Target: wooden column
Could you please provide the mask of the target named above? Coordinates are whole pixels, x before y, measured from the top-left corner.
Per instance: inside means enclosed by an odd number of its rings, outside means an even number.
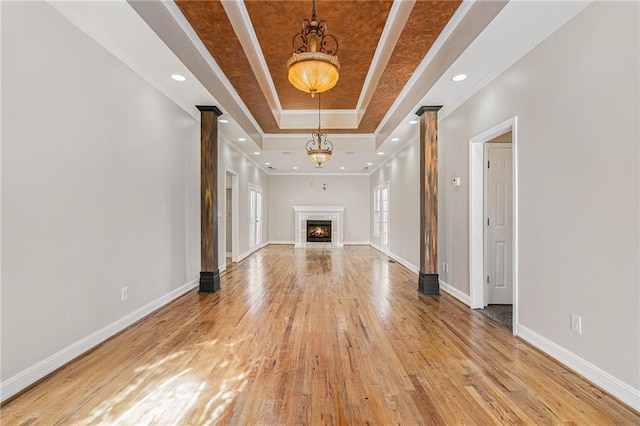
[[[218,152],[218,117],[223,113],[215,106],[196,106],[201,112],[201,268],[199,286],[199,291],[210,293],[218,291],[220,287],[220,277],[218,263],[218,178],[217,174]]]
[[[438,144],[437,113],[442,106],[423,106],[415,113],[421,117],[420,124],[420,266],[418,291],[425,295],[439,295],[438,262],[437,258],[438,240],[437,218],[438,214]]]

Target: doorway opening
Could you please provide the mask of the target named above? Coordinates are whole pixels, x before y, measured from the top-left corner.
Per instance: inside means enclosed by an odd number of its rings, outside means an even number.
[[[470,139],[470,300],[472,309],[481,309],[486,314],[512,330],[513,334],[517,335],[518,321],[517,248],[517,117],[514,117]]]
[[[238,193],[238,174],[230,169],[226,169],[225,178],[226,197],[225,198],[225,268],[230,264],[238,261],[238,223],[239,204]]]

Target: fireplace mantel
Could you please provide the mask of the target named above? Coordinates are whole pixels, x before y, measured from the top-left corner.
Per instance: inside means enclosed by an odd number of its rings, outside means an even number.
[[[332,220],[332,247],[343,247],[343,223],[345,206],[292,206],[295,213],[295,248],[304,248],[307,246],[306,237],[306,220]]]

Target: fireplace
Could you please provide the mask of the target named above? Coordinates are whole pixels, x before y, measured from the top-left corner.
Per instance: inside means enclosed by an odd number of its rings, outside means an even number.
[[[332,224],[331,220],[307,220],[307,235],[306,242],[332,242]]]
[[[323,243],[332,247],[339,248],[343,247],[343,238],[344,226],[343,228],[345,206],[291,206],[295,211],[294,220],[295,227],[294,234],[294,243],[296,248],[304,248],[309,244],[316,244],[307,242],[307,221],[311,220],[324,221],[330,221],[332,226],[331,233],[331,242]]]

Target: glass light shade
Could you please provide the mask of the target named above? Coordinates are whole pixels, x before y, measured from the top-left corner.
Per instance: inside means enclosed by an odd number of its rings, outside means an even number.
[[[288,79],[295,88],[304,92],[313,94],[325,92],[335,86],[339,77],[339,64],[337,56],[327,54],[319,52],[306,52],[302,53],[296,53],[288,60]]]
[[[308,156],[311,161],[317,164],[320,166],[325,162],[327,162],[331,157],[331,150],[316,149],[308,151]]]

